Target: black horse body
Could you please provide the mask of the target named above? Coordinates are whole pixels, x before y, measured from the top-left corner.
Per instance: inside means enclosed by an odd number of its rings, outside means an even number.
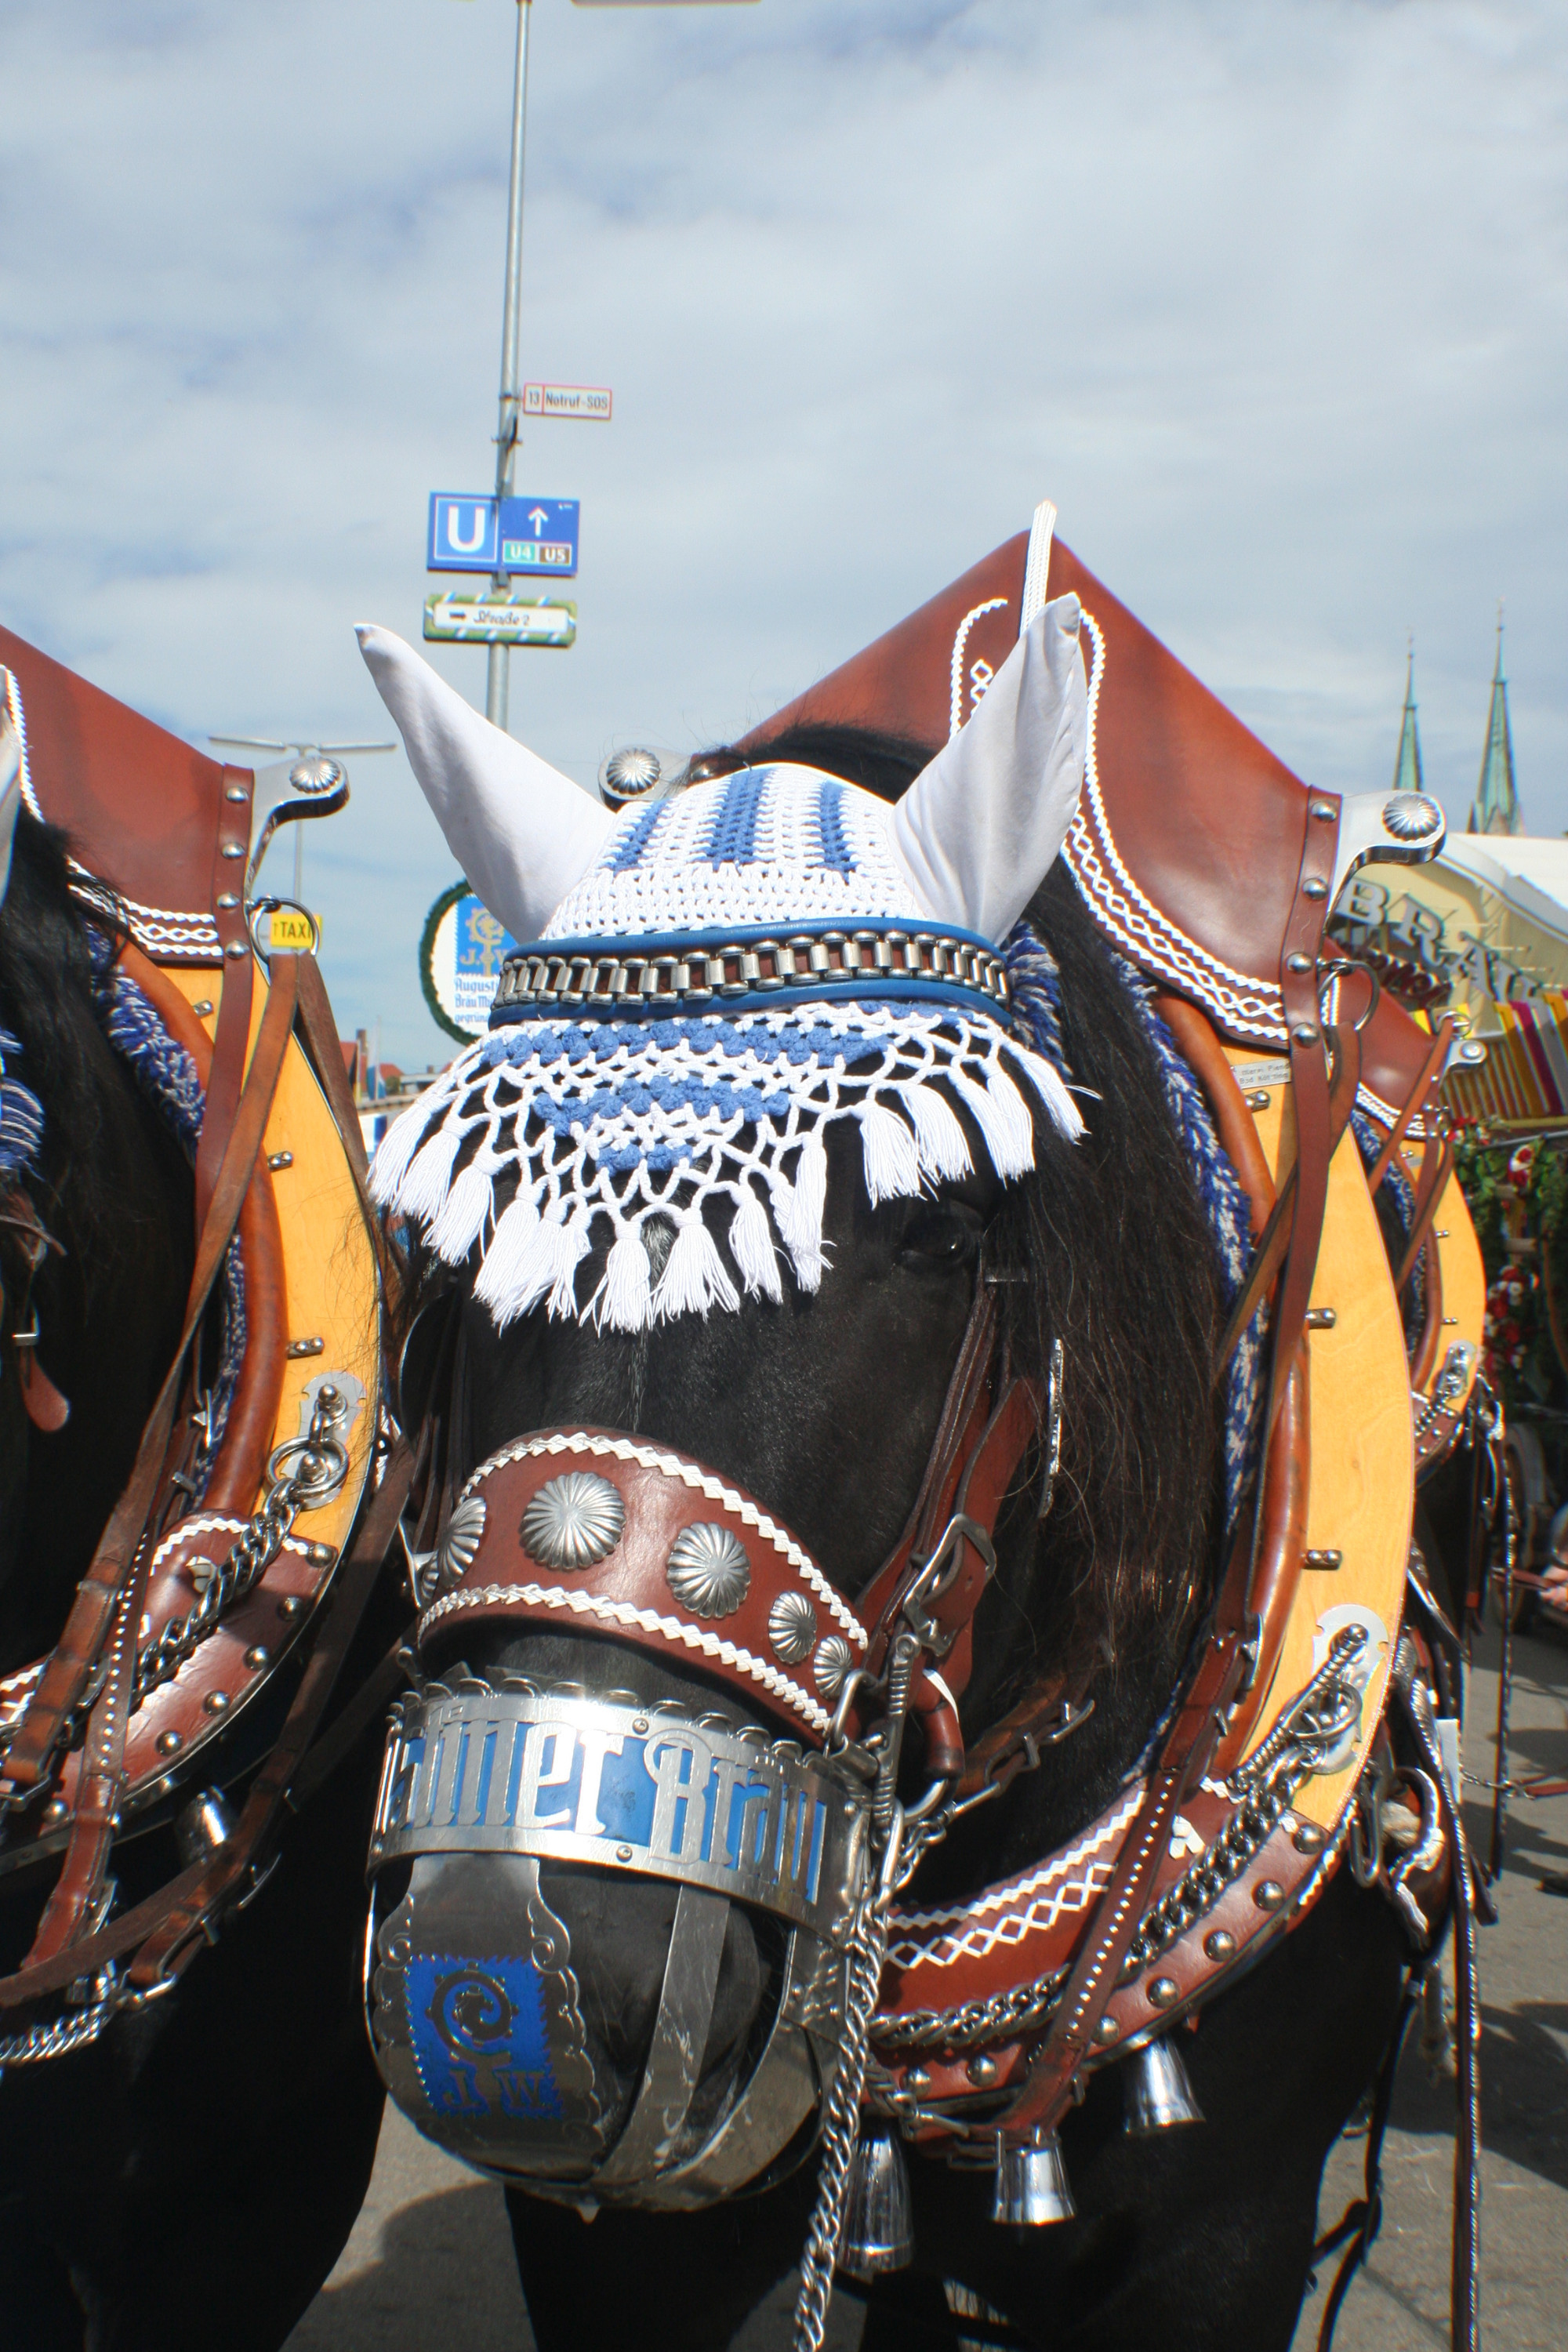
[[[1219,1308],[1212,1244],[1137,1011],[1068,877],[1058,868],[1029,910],[1059,963],[1066,1055],[1088,1099],[1089,1135],[1075,1145],[1037,1129],[1036,1176],[1005,1189],[986,1175],[871,1208],[855,1177],[851,1133],[828,1129],[827,1274],[818,1293],[619,1336],[537,1313],[499,1336],[484,1308],[465,1298],[453,1435],[458,1478],[527,1430],[596,1423],[674,1445],[739,1483],[781,1517],[848,1596],[863,1588],[895,1542],[918,1488],[984,1258],[1000,1287],[1016,1362],[1043,1379],[1052,1338],[1065,1346],[1062,1466],[1052,1512],[1037,1533],[1037,1486],[1010,1498],[998,1529],[999,1571],[980,1609],[963,1723],[973,1738],[1047,1665],[1089,1672],[1096,1709],[1077,1735],[957,1831],[915,1881],[914,1897],[975,1889],[1051,1851],[1089,1820],[1130,1771],[1164,1706],[1215,1580],[1217,1438],[1210,1370]],[[870,2290],[866,2344],[956,2341],[942,2282],[959,2282],[1038,2347],[1286,2347],[1304,2293],[1322,2161],[1390,2042],[1406,1963],[1393,1911],[1342,1872],[1303,1925],[1181,2036],[1205,2121],[1149,2140],[1126,2137],[1118,2070],[1101,2069],[1062,2131],[1079,2218],[1053,2227],[1010,2231],[990,2222],[990,2177],[914,2158],[915,2266]],[[638,2344],[699,2352],[725,2346],[798,2261],[814,2186],[811,2164],[766,2193],[680,2217],[604,2209],[589,2227],[531,2193],[508,2191],[521,2277],[541,2352]],[[622,2120],[635,2095],[657,2011],[675,1890],[544,1864],[541,1884],[569,1934],[596,2079],[618,2085]],[[537,1680],[711,1704],[703,1679],[591,1635],[469,1635],[434,1666],[518,1670]],[[691,2130],[722,2112],[768,1997],[773,1947],[733,1908]],[[810,761],[892,796],[912,772],[899,745],[813,732],[768,745],[771,757]],[[421,1863],[426,1890],[447,1871],[453,1898],[482,1906],[505,1876],[504,1857]],[[577,1296],[589,1297],[603,1254],[583,1265]]]
[[[331,2267],[363,2198],[383,2103],[365,2042],[357,1978],[364,1903],[361,1874],[375,1765],[374,1738],[289,1836],[281,1868],[169,1997],[116,2020],[93,2044],[47,2063],[7,2066],[0,2077],[0,2341],[40,2352],[184,2352],[216,2343],[269,2352],[287,2334]],[[194,1254],[192,1173],[183,1150],[104,1036],[96,1013],[87,921],[70,893],[61,841],[23,815],[0,928],[0,1021],[23,1045],[7,1066],[45,1106],[44,1144],[26,1189],[41,1222],[61,1245],[41,1265],[35,1286],[44,1368],[72,1404],[65,1428],[42,1434],[25,1415],[15,1347],[0,1342],[0,1671],[11,1673],[51,1646],[131,1465],[144,1421],[179,1336]],[[122,1906],[153,1893],[181,1867],[168,1823],[117,1843],[111,1866]],[[0,1879],[0,1970],[16,1969],[29,1948],[51,1872]],[[13,1240],[0,1228],[0,1267],[14,1308],[24,1276]]]

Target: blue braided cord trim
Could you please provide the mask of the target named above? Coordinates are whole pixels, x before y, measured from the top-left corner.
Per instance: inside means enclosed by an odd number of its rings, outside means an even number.
[[[1059,969],[1046,943],[1026,919],[1018,922],[1002,945],[1016,1022],[1036,1051],[1068,1080],[1072,1074],[1066,1056],[1062,1033]]]
[[[486,1068],[610,1060],[628,1048],[642,1062],[657,1064],[658,1057],[685,1045],[703,1054],[720,1047],[727,1056],[802,1066],[815,1061],[848,1066],[859,1057],[856,1046],[863,1042],[866,1054],[883,1052],[888,1041],[885,1034],[812,1024],[784,1024],[776,1030],[745,1027],[729,1014],[625,1022],[611,1017],[546,1028],[542,1020],[491,1032],[479,1058]],[[650,1098],[665,1099],[657,1088],[663,1083],[639,1075],[634,1084],[647,1089]],[[761,1002],[776,1010],[777,992]],[[603,1098],[613,1105],[619,1089]]]
[[[42,1140],[44,1119],[42,1106],[31,1090],[15,1079],[0,1076],[0,1180],[12,1182],[25,1176],[34,1166]]]
[[[1203,1093],[1164,1023],[1152,1009],[1151,987],[1131,963],[1113,957],[1118,974],[1134,999],[1161,1074],[1169,1108],[1190,1163],[1215,1244],[1224,1301],[1227,1311],[1240,1290],[1251,1256],[1250,1211],[1247,1193],[1225,1152]],[[1267,1310],[1261,1306],[1240,1340],[1227,1368],[1222,1444],[1227,1536],[1257,1468],[1261,1430],[1263,1344]]]
[[[1402,1231],[1407,1238],[1415,1220],[1415,1189],[1396,1151],[1381,1181],[1392,1196]],[[1359,1107],[1352,1111],[1351,1124],[1364,1169],[1370,1172],[1383,1148],[1386,1133]],[[1423,1315],[1426,1305],[1427,1251],[1425,1244],[1417,1255],[1412,1275]]]
[[[768,769],[746,769],[732,775],[715,807],[706,851],[708,862],[713,867],[730,864],[740,866],[755,862],[757,831],[763,792],[773,772]]]
[[[41,1102],[29,1087],[5,1074],[5,1055],[20,1058],[24,1050],[20,1040],[12,1032],[0,1027],[0,1181],[14,1181],[26,1173],[34,1166],[42,1140],[44,1116]]]
[[[107,1040],[129,1067],[137,1086],[195,1162],[205,1110],[205,1093],[193,1057],[164,1028],[151,1002],[114,961],[111,944],[93,930],[96,1009]],[[247,1328],[242,1250],[237,1235],[229,1244],[223,1271],[223,1336],[219,1361],[212,1390],[211,1435],[203,1439],[192,1466],[193,1507],[200,1501],[221,1445],[243,1361]]]
[[[667,798],[655,803],[643,812],[610,856],[604,862],[614,871],[628,871],[638,865],[656,827],[671,804]]]
[[[818,803],[818,817],[821,865],[827,870],[847,874],[855,870],[856,861],[843,825],[843,801],[845,786],[837,781],[829,781],[821,787]]]
[[[1415,1188],[1396,1152],[1392,1159],[1383,1181],[1392,1194],[1401,1223],[1407,1235],[1414,1221],[1415,1195]],[[1386,1139],[1385,1132],[1366,1113],[1358,1108],[1352,1111],[1352,1125],[1363,1166],[1369,1171],[1375,1163]]]

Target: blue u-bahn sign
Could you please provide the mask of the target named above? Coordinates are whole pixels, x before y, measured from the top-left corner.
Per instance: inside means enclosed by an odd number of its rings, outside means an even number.
[[[481,494],[435,493],[430,499],[426,570],[571,577],[577,570],[581,503],[577,499],[528,496],[500,499]]]

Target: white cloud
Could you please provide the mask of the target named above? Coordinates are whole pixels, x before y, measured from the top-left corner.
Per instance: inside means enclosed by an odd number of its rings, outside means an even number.
[[[1046,490],[1074,548],[1303,773],[1335,787],[1379,784],[1393,766],[1405,628],[1415,628],[1427,774],[1461,820],[1479,762],[1495,597],[1506,593],[1521,788],[1538,830],[1568,826],[1564,544],[1566,19],[1554,8],[1476,0],[762,0],[754,8],[584,9],[535,0],[523,347],[528,373],[615,386],[614,425],[540,424],[526,440],[521,486],[584,499],[579,645],[513,657],[513,726],[559,765],[586,775],[615,740],[711,740],[763,714],[1019,527]],[[266,10],[113,0],[68,10],[0,0],[6,131],[0,177],[0,617],[177,730],[382,732],[349,624],[368,615],[418,636],[426,493],[485,485],[494,411],[513,11],[506,0],[278,0]],[[328,920],[327,974],[343,1027],[383,1017],[385,1052],[407,1063],[438,1050],[414,971],[419,917],[451,869],[402,759],[361,763],[353,806],[307,847]],[[463,690],[482,698],[481,655],[437,656]]]

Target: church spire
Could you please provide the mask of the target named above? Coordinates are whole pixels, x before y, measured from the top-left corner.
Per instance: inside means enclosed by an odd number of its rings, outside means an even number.
[[[1413,692],[1413,635],[1407,647],[1407,682],[1393,786],[1394,792],[1420,793],[1425,791],[1417,720],[1417,709]]]
[[[1479,834],[1519,835],[1523,829],[1515,778],[1505,674],[1503,668],[1503,615],[1500,602],[1496,654],[1485,752],[1468,828]]]

